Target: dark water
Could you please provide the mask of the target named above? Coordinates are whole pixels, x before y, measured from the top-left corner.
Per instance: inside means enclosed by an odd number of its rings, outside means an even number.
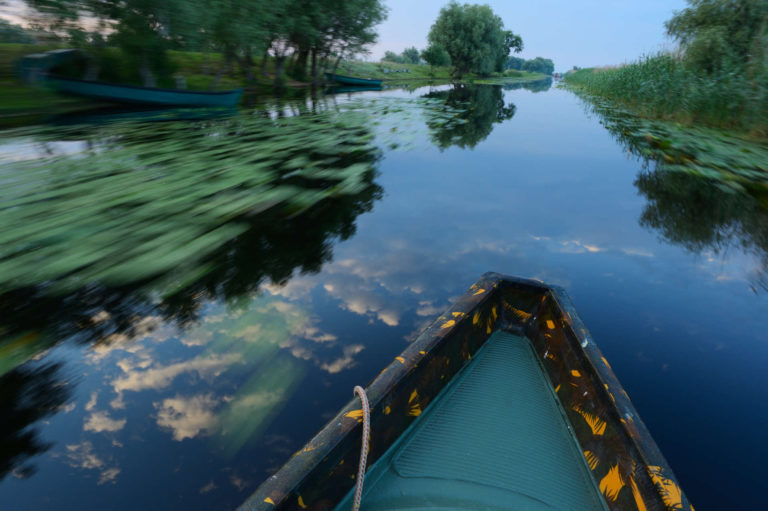
[[[639,150],[610,134],[573,94],[557,89],[517,90],[486,86],[451,90],[446,87],[337,96],[314,103],[263,106],[237,114],[166,122],[98,117],[6,132],[0,146],[2,245],[0,249],[0,429],[0,509],[233,509],[352,397],[352,386],[368,382],[426,325],[486,270],[531,277],[565,287],[697,509],[758,509],[764,501],[760,487],[768,446],[763,437],[768,420],[764,368],[768,359],[767,215],[759,198],[683,172],[669,172],[635,156]]]

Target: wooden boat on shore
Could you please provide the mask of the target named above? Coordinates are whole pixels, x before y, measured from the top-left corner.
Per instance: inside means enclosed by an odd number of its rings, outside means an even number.
[[[325,73],[326,79],[330,82],[350,86],[359,86],[380,87],[382,83],[382,80],[360,78],[341,75],[329,73]]]
[[[362,510],[486,509],[652,511],[693,510],[674,475],[610,367],[562,289],[537,282],[488,273],[480,279],[365,388],[370,405],[370,464],[362,496]],[[241,506],[239,510],[350,510],[360,454],[364,411],[357,396]]]
[[[183,89],[172,89],[136,86],[72,78],[61,75],[61,67],[87,62],[90,58],[85,52],[77,49],[61,49],[47,52],[27,55],[18,61],[16,71],[24,80],[34,85],[41,85],[62,94],[92,98],[103,102],[158,107],[232,107],[238,105],[244,89],[237,89],[225,91],[195,91]]]
[[[62,94],[82,96],[108,102],[116,103],[170,107],[231,107],[238,104],[243,93],[242,89],[214,92],[145,87],[115,84],[104,82],[80,80],[51,75],[46,75],[43,79],[44,84],[55,91]]]

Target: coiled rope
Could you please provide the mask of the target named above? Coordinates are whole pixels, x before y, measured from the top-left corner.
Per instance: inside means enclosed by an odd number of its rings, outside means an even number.
[[[364,389],[359,386],[354,386],[354,394],[359,396],[362,404],[363,420],[363,427],[361,451],[354,496],[352,511],[358,511],[360,505],[363,487],[369,445],[370,423],[370,410],[367,395]]]

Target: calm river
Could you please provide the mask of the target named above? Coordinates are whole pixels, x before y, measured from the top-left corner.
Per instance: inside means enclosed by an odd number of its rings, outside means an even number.
[[[137,116],[113,112],[2,132],[0,143],[0,412],[0,510],[202,510],[235,508],[352,397],[352,386],[369,382],[424,327],[487,270],[534,278],[564,287],[698,510],[763,509],[768,417],[768,213],[753,199],[686,173],[665,171],[613,137],[573,93],[546,85],[526,89],[491,86],[343,93],[314,102],[267,104],[201,118],[195,111]]]

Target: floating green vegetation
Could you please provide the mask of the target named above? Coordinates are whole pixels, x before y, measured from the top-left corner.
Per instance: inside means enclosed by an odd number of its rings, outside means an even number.
[[[280,285],[297,272],[316,272],[333,257],[334,240],[345,240],[354,234],[358,215],[371,210],[383,191],[374,181],[382,144],[407,148],[418,135],[425,135],[424,122],[463,122],[443,100],[423,98],[387,99],[367,101],[271,104],[246,114],[222,119],[222,112],[192,121],[193,112],[112,113],[65,119],[66,125],[33,127],[8,131],[0,147],[0,219],[7,228],[0,235],[0,357],[8,363],[0,368],[0,374],[64,339],[73,338],[86,343],[99,343],[116,336],[133,337],[137,318],[156,314],[182,327],[196,323],[202,304],[211,299],[231,304],[250,299],[265,281]]]
[[[325,198],[358,193],[370,183],[364,176],[373,170],[378,154],[370,132],[355,114],[327,113],[278,119],[244,116],[217,122],[117,123],[104,126],[39,127],[5,133],[16,161],[0,161],[0,177],[2,181],[0,221],[6,227],[0,235],[0,291],[46,283],[59,292],[67,292],[94,281],[114,287],[186,267],[186,275],[196,277],[207,270],[200,262],[225,242],[248,231],[250,217],[276,206],[293,215]],[[23,151],[34,152],[25,161]]]
[[[584,98],[592,112],[598,115],[605,127],[636,155],[660,163],[666,171],[681,171],[715,180],[722,187],[736,191],[747,191],[759,197],[768,194],[768,145],[763,144],[737,137],[725,132],[712,129],[687,126],[669,122],[655,121],[638,117],[630,111],[614,107],[612,102],[593,98]]]

